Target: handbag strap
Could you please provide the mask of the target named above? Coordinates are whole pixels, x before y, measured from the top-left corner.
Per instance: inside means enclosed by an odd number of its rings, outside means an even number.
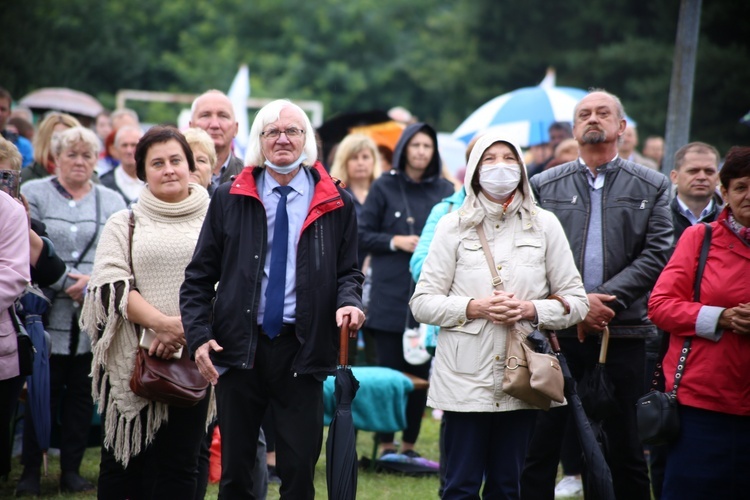
[[[482,222],[480,222],[475,228],[479,237],[486,260],[492,276],[492,284],[495,289],[503,289],[503,280],[498,274],[494,260],[487,241]]]
[[[99,233],[100,226],[101,220],[101,211],[100,207],[101,203],[100,198],[100,193],[96,186],[94,186],[95,201],[96,219],[95,229],[94,233],[75,263],[73,267],[76,268],[80,265],[86,255],[93,245],[96,240]]]
[[[694,284],[694,290],[693,297],[695,302],[700,302],[700,288],[710,247],[712,236],[712,227],[708,223],[703,223],[704,229],[704,236],[699,257]],[[684,372],[687,357],[691,349],[693,337],[691,336],[686,339],[681,350],[675,374],[674,382],[671,393],[673,397],[676,397],[677,391]],[[662,347],[668,344],[669,334],[665,332],[663,336]],[[658,372],[663,372],[663,357],[664,353],[661,356],[662,360],[657,365]]]
[[[415,220],[411,213],[404,187],[404,184],[407,182],[401,177],[398,182],[403,201],[405,208],[406,216],[406,222],[409,227],[409,234],[414,236],[415,232],[414,227]]]
[[[129,210],[128,231],[128,265],[130,269],[133,280],[133,287],[135,287],[135,275],[133,269],[133,258],[132,256],[133,238],[135,226],[135,217],[134,213],[132,209]]]

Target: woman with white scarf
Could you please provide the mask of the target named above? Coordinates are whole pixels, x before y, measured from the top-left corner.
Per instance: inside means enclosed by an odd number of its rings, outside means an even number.
[[[534,329],[551,330],[568,327],[581,321],[588,313],[588,301],[563,229],[555,216],[535,206],[520,149],[496,133],[488,133],[477,141],[467,164],[467,196],[461,208],[446,215],[439,222],[410,305],[416,320],[441,327],[428,393],[428,406],[444,411],[444,428],[446,481],[443,498],[478,498],[484,481],[484,498],[518,498],[520,494],[520,477],[527,447],[536,417],[535,407],[502,392],[507,330],[512,327],[528,334]],[[492,276],[476,228],[479,224],[483,228],[498,273],[503,283],[503,291],[493,289]]]
[[[102,413],[104,434],[98,488],[98,498],[193,498],[195,493],[197,460],[200,444],[213,409],[210,394],[195,406],[179,408],[139,397],[130,390],[130,381],[139,344],[136,325],[153,330],[156,336],[149,348],[149,354],[167,359],[186,344],[179,311],[179,289],[184,277],[184,270],[191,258],[208,206],[209,198],[205,188],[190,182],[190,173],[195,171],[194,157],[184,136],[174,128],[157,126],[149,130],[139,141],[135,153],[138,177],[147,183],[138,201],[131,207],[136,221],[131,243],[129,233],[129,210],[120,211],[110,218],[101,236],[82,314],[81,324],[91,335],[94,355],[92,371],[94,396]]]

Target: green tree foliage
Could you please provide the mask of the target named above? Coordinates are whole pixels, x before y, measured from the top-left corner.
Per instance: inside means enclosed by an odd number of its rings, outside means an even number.
[[[634,2],[626,0],[519,1],[377,0],[252,0],[143,2],[135,0],[35,0],[27,2],[6,2],[2,8],[3,29],[0,35],[0,84],[19,96],[42,86],[65,86],[91,93],[111,108],[116,91],[123,88],[197,93],[212,87],[226,90],[240,63],[249,64],[253,96],[322,100],[328,117],[342,112],[403,105],[442,130],[452,130],[476,108],[498,94],[539,83],[549,65],[556,68],[558,86],[602,87],[620,96],[629,115],[638,122],[641,136],[664,133],[679,2]],[[737,121],[750,107],[750,38],[750,2],[703,2],[691,137],[716,144],[724,153],[731,144],[748,142],[749,129]],[[139,107],[150,121],[175,120],[168,106]]]

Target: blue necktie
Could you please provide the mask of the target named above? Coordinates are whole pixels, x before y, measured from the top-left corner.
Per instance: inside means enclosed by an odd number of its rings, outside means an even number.
[[[293,188],[287,186],[279,186],[273,189],[281,195],[276,210],[269,276],[266,292],[266,301],[264,314],[263,329],[270,338],[275,338],[281,331],[283,320],[288,242],[288,229],[287,198]]]

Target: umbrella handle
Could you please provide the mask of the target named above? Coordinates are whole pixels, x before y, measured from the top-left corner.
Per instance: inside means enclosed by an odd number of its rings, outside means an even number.
[[[348,365],[348,353],[350,332],[349,328],[350,322],[350,317],[348,314],[343,316],[340,331],[340,340],[339,363],[340,366],[344,366]]]
[[[551,345],[553,352],[557,353],[561,353],[561,348],[557,337],[555,332],[551,330],[548,333],[550,345]]]
[[[601,345],[599,359],[599,364],[605,364],[607,355],[609,339],[610,337],[610,332],[608,326],[605,326],[602,332]]]

